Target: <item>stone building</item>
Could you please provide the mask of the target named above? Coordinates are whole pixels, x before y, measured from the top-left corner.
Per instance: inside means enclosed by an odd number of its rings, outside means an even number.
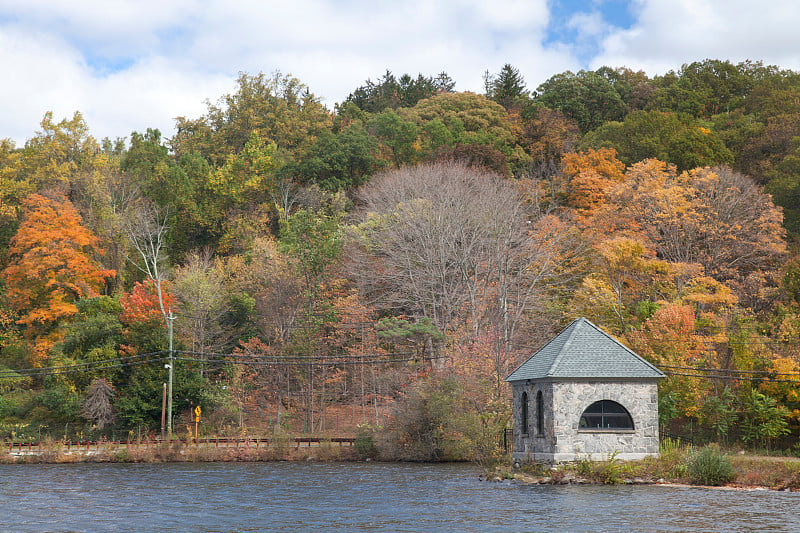
[[[659,455],[657,382],[665,376],[662,372],[584,318],[578,318],[514,371],[506,380],[511,383],[513,392],[513,458],[523,462],[552,463],[587,458],[593,460],[605,459],[614,454],[618,459],[629,460]]]

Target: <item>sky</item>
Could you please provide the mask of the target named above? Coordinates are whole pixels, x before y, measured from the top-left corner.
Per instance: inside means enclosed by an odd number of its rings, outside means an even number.
[[[130,137],[130,133],[158,127],[166,137],[173,135],[175,117],[197,118],[207,110],[206,104],[235,91],[238,73],[289,73],[302,81],[330,109],[368,79],[376,80],[385,72],[434,75],[444,71],[456,82],[455,90],[483,92],[483,73],[496,73],[508,62],[521,72],[530,91],[556,73],[609,66],[642,70],[652,77],[707,58],[737,62],[749,59],[800,71],[800,3],[796,0],[457,0],[75,0],[0,0],[0,104],[0,138],[11,138],[19,147],[36,134],[45,112],[52,111],[57,121],[81,111],[94,138]]]

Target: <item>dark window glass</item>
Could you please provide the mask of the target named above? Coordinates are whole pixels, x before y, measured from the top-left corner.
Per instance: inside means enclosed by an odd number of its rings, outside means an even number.
[[[590,405],[581,416],[579,426],[580,429],[615,429],[630,430],[634,429],[633,421],[629,413],[623,406],[616,402],[608,400],[601,400]]]
[[[528,434],[528,396],[526,392],[523,392],[521,398],[521,434]]]
[[[544,413],[543,396],[541,391],[538,391],[536,396],[537,416],[537,427],[538,435],[544,435]]]

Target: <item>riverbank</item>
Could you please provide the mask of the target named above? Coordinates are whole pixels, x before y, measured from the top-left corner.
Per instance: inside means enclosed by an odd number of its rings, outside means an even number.
[[[328,440],[324,439],[296,438],[274,439],[209,439],[198,443],[182,441],[167,443],[145,441],[139,442],[124,442],[64,443],[60,442],[40,443],[35,446],[9,446],[0,450],[0,464],[56,464],[79,463],[154,463],[177,462],[247,462],[270,461],[353,461],[361,458],[352,444],[352,439]]]
[[[524,484],[601,484],[658,485],[708,487],[733,490],[748,489],[766,489],[779,491],[800,492],[800,458],[748,455],[743,453],[723,454],[731,469],[730,477],[723,482],[710,482],[706,479],[696,477],[691,469],[691,462],[698,452],[689,449],[667,451],[657,458],[649,458],[639,461],[619,461],[612,457],[604,461],[579,461],[548,467],[540,465],[503,466],[488,476],[492,480],[511,480]]]
[[[82,443],[78,445],[58,442],[44,443],[36,447],[16,446],[3,447],[0,453],[0,464],[137,463],[156,463],[309,461],[332,462],[362,461],[366,458],[353,443],[353,439],[332,440],[303,438],[212,440],[198,442],[174,441],[170,444],[146,441],[125,443],[113,442]],[[507,463],[497,467],[484,478],[491,481],[512,480],[517,483],[532,485],[630,485],[717,486],[724,489],[763,489],[800,492],[800,458],[750,455],[739,453],[720,454],[731,464],[731,478],[723,483],[704,483],[692,478],[691,463],[698,451],[688,447],[667,447],[658,458],[649,458],[639,461],[622,461],[612,457],[604,461],[581,460],[552,466],[536,465],[511,466]]]

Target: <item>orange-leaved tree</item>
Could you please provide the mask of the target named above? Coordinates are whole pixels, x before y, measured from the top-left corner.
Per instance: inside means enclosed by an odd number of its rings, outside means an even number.
[[[26,335],[36,343],[35,365],[48,356],[49,347],[60,338],[59,327],[61,321],[74,315],[77,311],[76,302],[82,298],[98,296],[106,279],[115,274],[113,270],[104,269],[96,259],[102,252],[98,238],[82,224],[81,218],[74,206],[64,197],[50,198],[41,194],[32,194],[23,201],[24,214],[19,228],[12,240],[9,250],[9,264],[2,272],[12,306],[19,316],[18,323],[26,326]]]
[[[601,148],[597,150],[590,149],[586,152],[565,154],[562,161],[563,171],[569,179],[569,204],[581,210],[590,210],[603,204],[607,193],[617,184],[624,180],[625,165],[616,158],[616,150],[609,148]]]
[[[175,298],[169,291],[169,285],[163,281],[160,286],[161,294],[159,298],[157,283],[152,280],[135,283],[132,291],[123,293],[120,297],[120,304],[122,308],[120,319],[124,325],[122,351],[128,355],[146,352],[154,352],[162,350],[166,347],[167,337],[167,330],[160,302],[163,302],[165,309],[173,309],[175,305]]]
[[[132,324],[145,322],[159,327],[163,321],[163,315],[160,309],[158,290],[151,279],[144,282],[136,282],[132,291],[128,293],[123,293],[119,300],[123,309],[121,320],[126,324]],[[174,308],[174,297],[169,291],[169,283],[161,282],[161,299],[164,303],[165,308],[169,309]]]
[[[631,329],[626,336],[631,348],[669,374],[668,378],[659,385],[659,395],[663,410],[661,414],[662,422],[674,417],[690,417],[698,415],[709,392],[710,382],[693,369],[708,366],[713,353],[705,339],[696,328],[696,311],[691,305],[663,302],[653,315],[637,329]]]
[[[679,174],[675,168],[657,160],[647,160],[635,164],[626,172],[624,181],[609,191],[604,208],[597,211],[593,224],[609,231],[623,231],[629,234],[636,233],[650,243],[660,258],[671,262],[696,263],[703,266],[705,274],[721,281],[740,280],[754,272],[771,272],[785,258],[786,248],[781,212],[752,180],[725,167],[697,169]]]

